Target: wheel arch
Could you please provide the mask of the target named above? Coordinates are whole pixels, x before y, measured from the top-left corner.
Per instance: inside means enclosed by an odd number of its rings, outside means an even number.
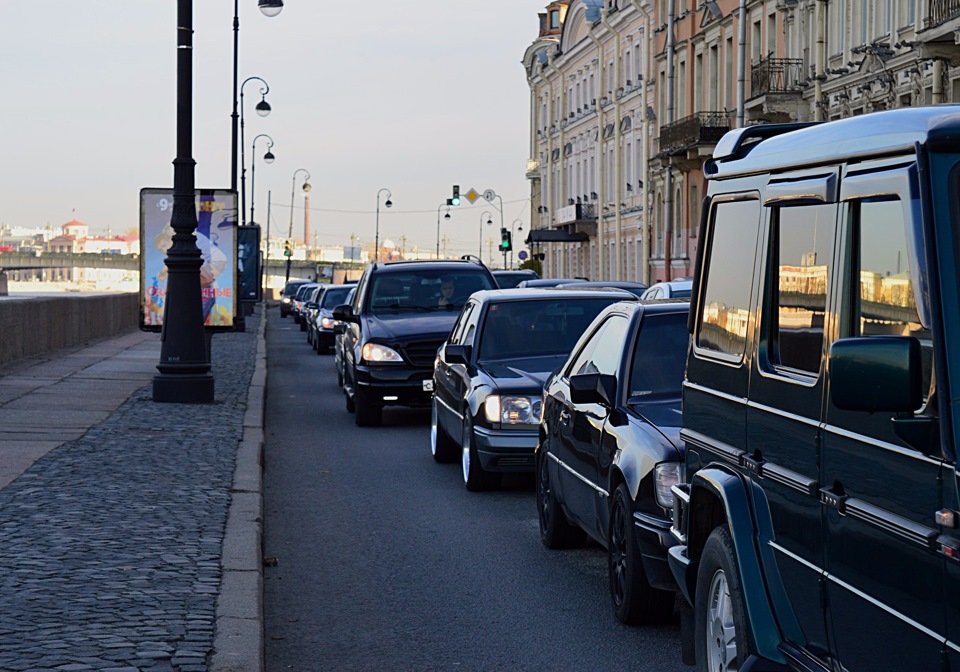
[[[711,466],[697,472],[691,479],[690,503],[686,550],[694,569],[687,574],[688,585],[683,587],[689,598],[696,594],[697,569],[703,548],[712,531],[722,525],[726,525],[735,550],[738,571],[751,638],[760,656],[783,663],[783,657],[777,648],[782,639],[778,622],[775,617],[764,571],[758,541],[760,530],[770,528],[769,521],[756,519],[754,507],[754,488],[738,474],[719,466]]]

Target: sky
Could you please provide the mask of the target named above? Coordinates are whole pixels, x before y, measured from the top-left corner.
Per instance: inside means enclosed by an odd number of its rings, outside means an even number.
[[[297,172],[293,237],[303,237],[303,168],[310,173],[311,240],[322,246],[374,242],[378,191],[388,188],[394,206],[385,208],[386,191],[380,197],[379,236],[410,248],[436,249],[438,208],[457,183],[463,192],[493,190],[503,200],[503,224],[529,226],[529,91],[521,58],[538,35],[538,17],[548,0],[418,0],[414,2],[289,0],[276,18],[263,17],[255,0],[240,0],[239,81],[255,75],[267,81],[272,112],[263,119],[255,113],[260,83],[251,81],[243,88],[248,219],[251,196],[252,139],[263,132],[273,139],[274,164],[263,163],[266,139],[257,140],[255,214],[265,236],[269,192],[271,238],[285,238],[291,218],[291,192]],[[176,140],[176,0],[34,0],[5,4],[0,33],[3,151],[0,163],[0,224],[16,227],[59,226],[77,217],[96,234],[129,232],[139,226],[139,190],[144,187],[172,187]],[[194,0],[194,49],[193,152],[197,188],[230,188],[234,2],[230,0]],[[449,254],[478,253],[482,228],[485,260],[488,240],[499,239],[500,199],[491,204],[481,198],[474,206],[465,203],[440,222]]]

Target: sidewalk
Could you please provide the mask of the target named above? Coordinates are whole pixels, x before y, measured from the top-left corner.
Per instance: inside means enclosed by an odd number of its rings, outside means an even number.
[[[262,497],[260,484],[266,371],[263,309],[259,306],[243,332],[213,336],[214,405],[154,404],[150,395],[160,351],[159,335],[135,332],[85,347],[69,349],[0,368],[0,632],[0,672],[40,671],[179,672],[261,672],[263,666],[261,537]]]

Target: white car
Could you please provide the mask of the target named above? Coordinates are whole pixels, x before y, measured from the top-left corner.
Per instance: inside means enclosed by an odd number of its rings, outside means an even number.
[[[692,291],[692,280],[686,279],[655,283],[645,290],[640,298],[645,299],[690,298]]]

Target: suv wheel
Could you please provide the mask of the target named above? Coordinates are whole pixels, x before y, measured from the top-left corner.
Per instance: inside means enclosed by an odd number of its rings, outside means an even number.
[[[731,672],[739,669],[751,652],[739,575],[732,542],[726,527],[719,527],[712,532],[703,549],[698,572],[695,602],[695,640],[697,668],[700,672]]]
[[[379,426],[382,422],[382,415],[383,407],[372,404],[366,393],[359,386],[355,385],[354,390],[355,420],[357,426],[368,427]]]
[[[672,615],[675,596],[673,592],[656,589],[650,586],[643,567],[640,550],[634,537],[629,491],[625,483],[620,483],[615,492],[608,533],[608,564],[611,595],[615,616],[622,622],[628,625],[661,623],[669,619]]]
[[[550,549],[558,549],[581,545],[586,537],[582,529],[571,524],[560,507],[550,481],[546,453],[541,450],[538,455],[537,482],[537,507],[541,540],[544,546]]]
[[[440,425],[438,417],[437,402],[435,396],[431,405],[431,450],[434,460],[439,463],[449,463],[454,461],[456,456],[456,444],[452,441],[447,433]]]
[[[480,463],[476,448],[472,423],[464,421],[463,432],[461,446],[463,477],[467,489],[473,492],[489,490],[499,488],[501,481],[501,474],[484,470]]]

